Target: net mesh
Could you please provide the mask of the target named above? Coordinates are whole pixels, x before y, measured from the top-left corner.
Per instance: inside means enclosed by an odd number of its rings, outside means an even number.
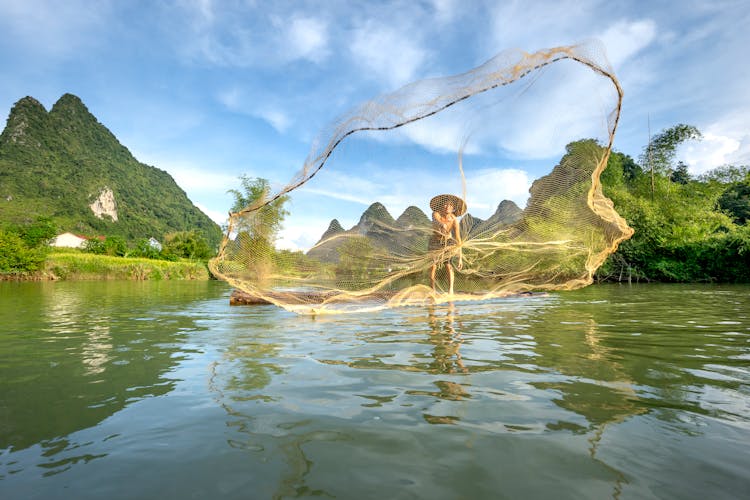
[[[603,194],[600,178],[608,159],[620,113],[623,93],[598,41],[534,52],[506,51],[465,74],[419,81],[360,105],[330,125],[314,143],[303,167],[286,186],[274,192],[265,187],[249,205],[232,214],[218,255],[208,264],[214,275],[242,291],[250,301],[266,302],[303,314],[337,313],[448,301],[481,300],[525,292],[572,289],[592,284],[594,272],[632,231]],[[459,184],[446,185],[444,191],[461,191],[433,197],[421,207],[410,206],[396,219],[375,199],[356,225],[347,231],[335,219],[316,245],[305,252],[283,252],[274,248],[274,230],[278,225],[278,206],[296,191],[314,183],[352,134],[364,135],[370,144],[380,144],[378,134],[393,133],[443,115],[476,118],[459,124],[465,136],[456,148],[459,160],[452,168]],[[551,141],[537,144],[542,150],[553,142],[567,144],[558,163],[531,183],[524,209],[507,200],[499,200],[498,210],[485,221],[471,215],[472,171],[464,171],[464,158],[469,159],[469,136],[476,136],[502,149],[506,137],[522,140],[535,114],[541,116]],[[590,80],[576,91],[551,67],[572,64]],[[360,168],[339,186],[342,191],[366,173]],[[556,114],[545,107],[555,101]]]

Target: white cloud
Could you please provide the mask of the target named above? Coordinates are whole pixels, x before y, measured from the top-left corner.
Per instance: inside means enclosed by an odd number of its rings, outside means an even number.
[[[436,153],[457,153],[463,144],[466,154],[503,150],[515,157],[535,159],[559,156],[570,141],[591,137],[604,141],[608,138],[607,119],[617,103],[617,95],[613,83],[580,63],[568,60],[558,62],[535,71],[531,75],[512,84],[477,94],[428,118],[405,125],[391,133],[373,132],[366,135],[382,143],[398,143],[411,142]],[[445,97],[449,91],[458,94],[455,76],[441,80],[422,80],[409,86],[410,94],[396,94],[391,102],[378,102],[377,109],[389,121],[404,112],[408,115],[416,109],[431,109],[430,99],[435,99],[441,92]],[[653,38],[654,24],[649,21],[632,23],[622,23],[607,31],[609,38],[618,42],[616,60],[621,62],[634,55]],[[480,77],[485,81],[507,72],[498,66],[492,72],[486,71]],[[630,45],[621,39],[631,35],[644,35],[640,41]],[[471,80],[466,79],[465,85],[476,84],[480,76],[474,75]],[[393,125],[389,122],[377,122],[377,115],[373,126]],[[509,64],[517,62],[509,55],[506,59]],[[367,105],[362,105],[363,113],[368,111]],[[599,46],[591,43],[594,52]]]
[[[333,189],[305,188],[306,192],[334,199],[352,202],[367,206],[375,201],[371,198],[365,198],[363,194],[359,193],[352,194],[349,190],[344,190],[338,191]]]
[[[454,112],[460,108],[453,109],[449,109],[431,118],[411,123],[401,128],[398,133],[404,135],[411,141],[424,147],[429,151],[443,153],[458,153],[471,134],[470,117],[463,113]],[[463,153],[471,154],[479,152],[479,145],[475,142],[467,142]]]
[[[708,132],[703,134],[703,139],[699,141],[691,141],[687,143],[678,150],[678,158],[684,160],[688,166],[691,174],[702,174],[714,168],[731,163],[731,159],[740,149],[741,141],[735,138],[722,135],[718,135]],[[745,135],[746,142],[750,136]]]
[[[684,161],[689,167],[689,171],[693,174],[700,174],[717,167],[725,165],[750,165],[750,132],[747,126],[747,117],[750,112],[750,107],[742,103],[738,103],[730,112],[722,114],[713,122],[707,125],[698,125],[698,129],[702,131],[703,139],[695,141],[689,141],[681,145],[676,152],[676,159]]]
[[[338,171],[332,165],[328,165],[309,182],[301,188],[304,192],[339,200],[351,202],[367,206],[378,200],[383,193],[387,191],[387,187],[373,177],[367,178]],[[378,167],[365,169],[370,172],[385,172]]]
[[[228,109],[235,112],[243,109],[244,99],[244,93],[237,87],[233,87],[219,92],[216,99]]]
[[[736,151],[727,158],[727,162],[731,164],[739,165],[743,165],[750,166],[750,134],[745,134],[742,138],[739,146]]]
[[[316,243],[327,229],[330,221],[323,219],[309,219],[311,220],[299,221],[295,223],[284,223],[284,227],[279,232],[278,239],[276,243],[277,248],[291,250],[295,251],[300,250],[305,252]]]
[[[257,116],[265,120],[275,129],[280,133],[284,133],[289,127],[291,123],[291,119],[286,114],[280,110],[267,107],[263,107],[257,110]]]
[[[203,166],[192,165],[186,162],[182,162],[170,160],[162,160],[152,164],[159,168],[167,171],[181,188],[188,193],[226,193],[227,190],[236,188],[237,182],[237,177],[231,175],[207,169]]]
[[[519,169],[484,169],[467,176],[467,204],[471,213],[476,216],[486,218],[494,213],[499,203],[504,200],[514,201],[522,209],[526,204],[528,198],[531,181],[527,172]]]
[[[221,226],[227,225],[228,221],[228,213],[223,213],[219,211],[209,209],[200,203],[197,202],[193,204],[215,222]]]
[[[631,99],[639,89],[653,83],[656,73],[664,70],[665,64],[655,67],[650,58],[643,58],[667,29],[653,18],[644,16],[644,12],[656,15],[654,9],[644,10],[611,5],[598,0],[564,0],[557,2],[498,2],[491,12],[493,30],[487,34],[486,47],[517,47],[530,52],[540,49],[579,43],[591,39],[602,40],[610,64],[616,69],[618,78],[626,93],[625,106],[639,106]],[[571,106],[561,106],[560,96],[551,92],[548,96],[536,96],[536,108],[527,107],[530,113],[513,117],[520,126],[513,130],[515,137],[502,141],[503,147],[516,151],[523,157],[536,158],[558,153],[565,141],[561,139],[560,130],[578,135],[596,133],[596,137],[600,137],[601,124],[596,124],[592,129]],[[582,87],[569,93],[569,103],[579,101],[588,106],[592,105],[592,99],[606,100]],[[555,80],[570,88],[581,84],[563,76]],[[667,98],[656,102],[668,102]],[[651,100],[649,96],[641,101]]]
[[[561,0],[553,2],[495,2],[489,16],[493,25],[488,34],[489,38],[488,46],[507,48],[516,47],[529,51],[569,44],[591,36],[593,33],[586,33],[585,29],[590,26],[596,26],[599,21],[591,18],[597,1],[585,0]]]
[[[613,67],[617,68],[648,46],[656,39],[657,31],[656,23],[650,19],[644,19],[636,21],[619,21],[607,28],[599,37],[605,46],[608,58]]]
[[[328,23],[319,17],[297,13],[275,14],[273,8],[263,9],[257,6],[248,4],[228,5],[222,4],[221,8],[215,8],[212,2],[203,0],[200,4],[184,4],[185,19],[168,11],[170,28],[169,33],[174,40],[178,52],[193,62],[240,68],[257,67],[276,67],[300,60],[305,60],[321,63],[329,54],[328,44],[329,40]]]
[[[478,143],[470,141],[472,130],[470,124],[472,118],[467,110],[459,111],[458,106],[444,110],[440,113],[421,120],[415,121],[390,131],[372,130],[361,132],[361,136],[381,144],[390,145],[416,144],[433,153],[443,153],[456,154],[464,146],[463,152],[471,155],[480,151]]]
[[[441,25],[447,24],[453,21],[458,15],[461,4],[458,0],[431,0],[432,5],[435,10],[436,16],[436,21]]]
[[[301,59],[306,59],[315,62],[321,62],[327,55],[327,48],[328,40],[327,25],[322,20],[310,17],[296,17],[289,21],[286,39],[287,43],[286,57],[290,60]]]
[[[428,53],[416,40],[413,31],[403,29],[397,30],[389,26],[376,25],[372,22],[367,22],[354,32],[350,50],[356,64],[364,68],[366,73],[364,77],[373,76],[378,80],[382,81],[392,88],[396,88],[413,80],[417,71],[426,61]]]
[[[197,9],[200,14],[200,17],[204,22],[209,24],[213,22],[214,18],[213,5],[213,0],[196,0],[194,3]]]
[[[237,87],[233,87],[222,91],[217,94],[217,100],[229,110],[235,112],[259,118],[265,121],[281,134],[285,133],[292,124],[292,119],[282,110],[267,100],[261,103],[254,99],[249,98],[244,91]]]

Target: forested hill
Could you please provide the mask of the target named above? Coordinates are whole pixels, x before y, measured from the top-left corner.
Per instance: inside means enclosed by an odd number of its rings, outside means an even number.
[[[10,223],[25,224],[39,216],[50,217],[62,230],[87,235],[121,236],[128,240],[152,237],[162,239],[166,233],[196,229],[214,247],[221,238],[221,228],[196,207],[168,173],[137,161],[112,133],[93,116],[79,98],[65,93],[48,112],[34,97],[24,97],[13,106],[0,139],[0,225]]]

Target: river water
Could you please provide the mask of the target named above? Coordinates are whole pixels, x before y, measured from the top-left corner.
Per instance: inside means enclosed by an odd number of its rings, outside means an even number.
[[[54,282],[46,283],[0,283],[0,499],[67,498],[558,498],[750,498],[750,286],[685,285],[596,285],[577,291],[491,302],[404,308],[377,313],[316,317],[298,316],[270,306],[229,306],[230,287],[220,282]]]

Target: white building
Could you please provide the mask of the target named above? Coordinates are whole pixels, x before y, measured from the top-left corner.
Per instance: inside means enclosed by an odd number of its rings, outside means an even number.
[[[87,240],[86,238],[79,236],[69,232],[58,235],[52,239],[50,245],[56,247],[82,248]]]
[[[149,246],[157,251],[161,252],[162,248],[162,244],[157,240],[153,237],[150,237],[148,241]]]

